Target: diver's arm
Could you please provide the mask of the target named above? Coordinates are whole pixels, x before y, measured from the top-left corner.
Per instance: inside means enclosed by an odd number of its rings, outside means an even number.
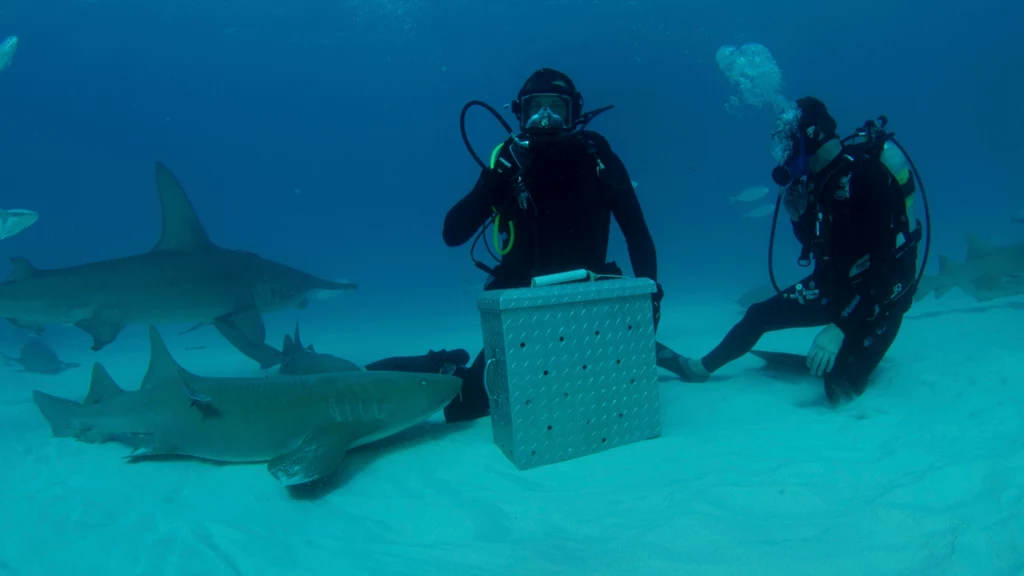
[[[602,155],[602,160],[608,172],[602,180],[605,186],[609,187],[608,194],[611,199],[611,211],[624,236],[633,272],[636,277],[648,278],[656,282],[658,281],[657,271],[656,249],[637,196],[627,171],[620,158],[610,151]]]
[[[843,316],[835,324],[846,333],[846,327],[873,317],[887,304],[902,279],[897,278],[895,235],[894,225],[899,219],[894,209],[899,205],[893,196],[902,194],[893,184],[883,165],[866,166],[854,174],[850,182],[851,209],[855,220],[864,228],[866,241],[865,251],[869,258],[869,266],[859,276],[859,281],[852,286],[855,296],[843,311]]]
[[[476,183],[471,191],[449,210],[445,219],[442,236],[446,245],[450,247],[459,246],[469,241],[479,230],[493,214],[493,207],[496,199],[502,196],[502,191],[506,190],[508,184],[507,180],[488,169],[483,169]]]

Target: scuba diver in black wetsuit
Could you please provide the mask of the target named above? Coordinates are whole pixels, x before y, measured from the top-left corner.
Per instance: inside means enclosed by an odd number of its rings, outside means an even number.
[[[529,287],[534,277],[584,268],[599,275],[622,275],[622,270],[607,258],[611,218],[615,218],[625,238],[634,275],[657,281],[656,250],[627,170],[604,137],[585,128],[592,118],[610,107],[582,114],[582,97],[568,76],[548,67],[531,74],[510,106],[522,129],[516,135],[493,108],[479,101],[468,102],[461,118],[473,104],[491,110],[511,135],[494,149],[489,166],[480,161],[467,140],[463,123],[463,138],[482,171],[472,190],[449,210],[444,223],[443,240],[450,247],[461,246],[475,237],[473,248],[490,223],[493,227],[493,244],[501,258],[498,265],[492,268],[474,259],[476,266],[490,275],[483,290]],[[489,401],[483,385],[484,355],[482,350],[471,367],[457,367],[454,373],[464,379],[463,393],[444,409],[446,422],[472,420],[489,414]],[[658,353],[678,375],[682,372],[681,356],[658,344]],[[659,284],[653,299],[654,324],[657,329],[663,292]],[[366,369],[391,369],[391,360],[382,360]]]
[[[783,188],[779,200],[789,214],[796,237],[803,247],[800,262],[803,267],[815,262],[812,273],[795,285],[762,302],[751,306],[741,321],[731,329],[722,342],[704,358],[684,359],[684,380],[702,382],[726,364],[749,352],[766,332],[792,328],[825,326],[814,340],[805,362],[813,375],[824,376],[825,393],[834,406],[862,395],[869,377],[895,340],[905,313],[910,309],[920,275],[915,276],[922,228],[910,211],[917,173],[902,148],[881,125],[870,121],[852,137],[841,141],[836,135],[836,122],[819,99],[808,97],[798,100],[795,108],[780,113],[775,155],[780,164],[772,173],[773,180]]]

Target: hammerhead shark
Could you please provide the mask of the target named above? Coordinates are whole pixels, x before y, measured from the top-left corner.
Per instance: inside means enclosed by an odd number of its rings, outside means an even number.
[[[137,392],[120,389],[100,363],[94,364],[89,390],[83,404],[35,390],[32,397],[56,437],[72,437],[87,443],[120,442],[133,449],[128,460],[165,455],[186,456],[222,462],[268,462],[268,471],[285,486],[303,484],[327,476],[338,468],[348,450],[408,429],[442,409],[461,391],[462,379],[444,374],[351,371],[301,376],[279,376],[247,378],[213,378],[196,375],[181,367],[172,357],[155,327],[149,326],[151,354],[148,370]]]
[[[309,292],[353,290],[357,284],[328,281],[248,252],[221,248],[210,241],[181,184],[166,166],[158,161],[154,169],[162,214],[163,231],[155,247],[146,253],[59,269],[39,270],[23,258],[11,258],[12,274],[0,287],[0,316],[18,326],[39,332],[50,325],[73,324],[93,337],[92,350],[97,351],[114,341],[125,325],[170,322],[194,323],[198,326],[211,323],[241,351],[259,349],[265,341],[265,327],[260,314],[307,305]],[[266,362],[280,362],[279,358],[267,355]]]
[[[936,298],[940,298],[954,288],[959,288],[978,302],[1024,294],[1024,243],[1011,244],[996,246],[977,236],[968,234],[966,238],[967,244],[967,252],[964,262],[957,262],[945,256],[939,256],[939,273],[935,276],[927,276],[923,278],[914,299],[919,301],[934,291]]]

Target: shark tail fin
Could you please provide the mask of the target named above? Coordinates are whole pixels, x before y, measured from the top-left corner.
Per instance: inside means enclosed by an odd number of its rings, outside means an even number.
[[[86,431],[78,417],[84,406],[83,404],[70,400],[53,396],[38,390],[33,390],[33,400],[43,416],[49,424],[54,437],[71,437],[80,438]]]
[[[149,335],[151,347],[150,362],[140,388],[171,385],[181,386],[180,375],[189,373],[175,361],[155,326],[149,325]]]
[[[98,362],[93,364],[92,377],[91,375],[90,387],[84,402],[86,405],[98,403],[113,397],[123,394],[125,391],[118,386],[103,366]]]

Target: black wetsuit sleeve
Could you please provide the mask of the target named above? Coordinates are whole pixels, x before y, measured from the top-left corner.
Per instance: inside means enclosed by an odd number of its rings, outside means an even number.
[[[611,212],[624,236],[633,272],[636,277],[648,278],[656,282],[658,281],[658,273],[655,246],[641,207],[625,165],[614,152],[609,151],[602,155],[602,160],[608,173],[604,175],[603,182],[608,188],[607,192],[611,201]]]
[[[843,311],[836,325],[846,333],[848,327],[874,317],[888,301],[895,285],[901,281],[896,263],[896,231],[894,227],[899,217],[895,210],[902,201],[901,193],[882,164],[866,166],[852,175],[850,182],[850,193],[852,213],[864,232],[865,248],[870,264],[862,274],[862,280],[853,285],[854,295],[852,300]]]
[[[469,241],[487,221],[493,213],[495,201],[508,186],[508,182],[488,169],[483,169],[473,189],[449,210],[446,216],[442,234],[445,244],[450,247],[459,246]]]

